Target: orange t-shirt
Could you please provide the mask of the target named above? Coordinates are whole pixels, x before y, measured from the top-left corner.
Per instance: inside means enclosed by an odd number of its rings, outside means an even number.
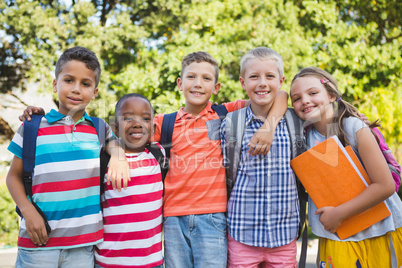
[[[164,208],[164,216],[181,216],[195,214],[201,214],[222,212],[226,212],[227,205],[226,186],[226,176],[222,161],[222,152],[219,132],[220,128],[220,122],[219,117],[215,111],[211,108],[212,103],[210,101],[204,110],[195,117],[188,113],[184,112],[183,107],[179,110],[176,116],[172,139],[172,146],[170,154],[170,168],[165,179]],[[155,130],[154,140],[160,142],[161,137],[160,133],[164,115],[159,113],[155,118],[156,129]],[[227,108],[228,112],[243,108],[245,104],[245,100],[238,100],[238,101],[222,104]]]

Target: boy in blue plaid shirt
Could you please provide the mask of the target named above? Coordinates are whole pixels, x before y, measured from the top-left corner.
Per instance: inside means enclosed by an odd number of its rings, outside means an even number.
[[[262,125],[271,108],[277,93],[281,88],[285,79],[284,75],[282,58],[278,53],[271,49],[263,47],[258,47],[246,53],[241,60],[240,81],[242,86],[251,100],[251,105],[245,108],[245,119],[244,136],[240,142],[241,150],[234,153],[240,154],[240,159],[238,167],[233,177],[235,181],[228,205],[228,267],[297,267],[296,255],[297,251],[296,242],[298,234],[299,218],[299,204],[295,176],[290,166],[291,154],[291,144],[285,118],[278,118],[279,123],[276,128],[271,148],[267,155],[249,155],[247,145],[251,137]],[[226,129],[229,117],[222,122],[221,131],[221,137],[225,167],[228,167],[228,155],[228,143]]]

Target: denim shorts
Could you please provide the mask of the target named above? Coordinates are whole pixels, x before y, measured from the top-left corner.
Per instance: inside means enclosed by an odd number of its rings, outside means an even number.
[[[86,246],[82,247],[67,249],[41,250],[32,250],[18,249],[17,258],[15,268],[52,268],[56,267],[63,268],[83,268],[94,267],[94,250],[93,246]]]
[[[165,268],[172,268],[205,267],[218,268],[225,268],[227,263],[227,249],[226,226],[226,220],[225,213],[213,213],[211,214],[206,214],[168,217],[164,217],[164,230]]]

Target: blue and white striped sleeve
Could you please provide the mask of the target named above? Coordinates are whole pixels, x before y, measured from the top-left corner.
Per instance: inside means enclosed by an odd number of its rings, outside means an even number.
[[[24,130],[23,125],[21,125],[15,134],[7,149],[12,153],[18,157],[22,159],[22,154],[23,138],[23,134]]]

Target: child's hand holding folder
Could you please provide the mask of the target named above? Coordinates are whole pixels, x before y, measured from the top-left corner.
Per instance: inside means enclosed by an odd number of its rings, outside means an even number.
[[[365,190],[371,182],[365,170],[350,146],[344,148],[337,136],[333,136],[300,155],[291,161],[291,166],[303,185],[318,209],[316,213],[321,214],[320,220],[327,231],[334,232],[335,230],[340,239],[345,239],[365,229],[391,215],[384,202],[381,203],[363,212],[355,215],[346,219],[339,213],[333,213],[337,206],[341,205],[357,196]]]
[[[337,209],[336,207],[328,206],[320,208],[315,212],[315,215],[321,214],[320,218],[319,218],[321,223],[327,231],[332,232],[330,233],[335,233],[337,229],[340,225],[344,219],[342,218],[340,214],[336,211]]]

